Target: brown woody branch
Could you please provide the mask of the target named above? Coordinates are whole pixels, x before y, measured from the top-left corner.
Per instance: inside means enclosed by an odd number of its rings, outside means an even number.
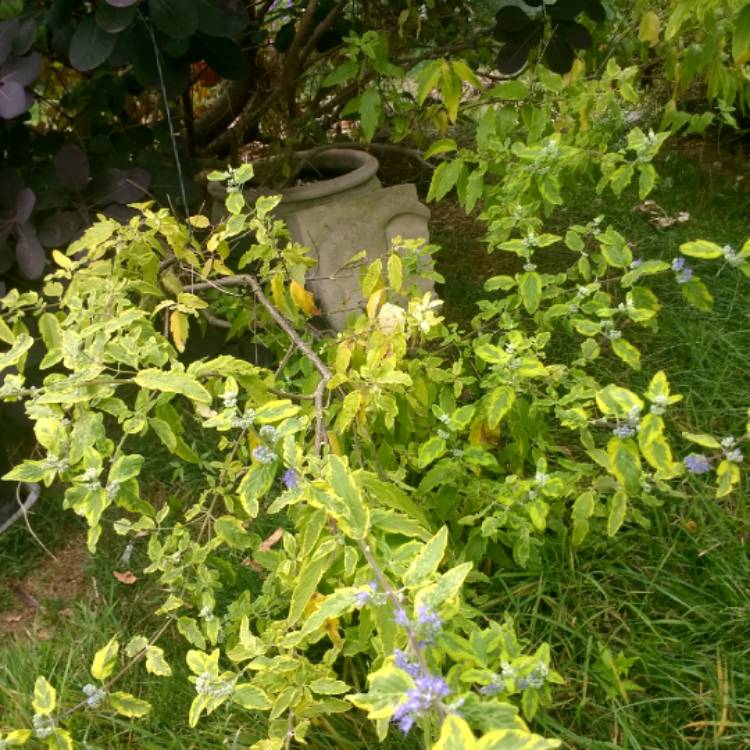
[[[249,274],[243,274],[209,282],[200,282],[184,286],[186,291],[193,292],[208,289],[220,289],[224,287],[244,286],[250,288],[258,301],[266,310],[275,323],[282,329],[296,349],[310,360],[320,375],[320,380],[313,395],[316,418],[315,445],[315,453],[319,458],[323,445],[327,439],[323,399],[328,382],[332,379],[332,372],[319,356],[301,337],[292,324],[265,295],[260,284],[256,278]]]

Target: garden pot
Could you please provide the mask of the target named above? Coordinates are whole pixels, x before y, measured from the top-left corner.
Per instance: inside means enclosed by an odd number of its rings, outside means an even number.
[[[367,263],[387,253],[395,237],[429,239],[429,211],[419,200],[413,183],[383,188],[377,177],[378,159],[362,150],[334,148],[309,154],[307,168],[300,175],[312,180],[316,176],[324,178],[279,191],[251,188],[245,190],[245,198],[251,205],[261,194],[282,194],[282,200],[275,210],[275,216],[285,221],[294,240],[309,248],[318,265],[310,270],[308,285],[330,325],[337,330],[342,330],[346,319],[351,313],[364,309],[365,303],[359,288],[359,268],[344,268],[350,258],[362,250],[367,252]],[[211,183],[208,189],[214,200],[213,219],[221,218],[224,211],[223,203],[226,193],[224,186],[218,183]],[[426,291],[432,289],[432,283],[424,281],[419,285]]]

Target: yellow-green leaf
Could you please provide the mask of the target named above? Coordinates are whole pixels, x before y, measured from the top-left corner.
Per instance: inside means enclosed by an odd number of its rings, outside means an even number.
[[[419,447],[417,461],[420,468],[425,468],[444,454],[446,450],[446,443],[443,438],[436,436],[432,436],[424,443]]]
[[[722,498],[732,493],[734,486],[739,483],[741,476],[740,468],[737,464],[726,460],[722,460],[717,468],[717,490],[716,494],[717,498]]]
[[[97,651],[94,657],[91,668],[91,673],[95,680],[104,681],[112,674],[117,665],[118,656],[120,645],[117,639],[114,636],[105,646]]]
[[[639,39],[653,47],[658,45],[661,28],[661,22],[659,17],[654,11],[649,10],[642,17],[639,30]]]
[[[499,424],[503,418],[511,409],[515,401],[515,391],[509,386],[499,386],[488,394],[484,402],[487,414],[487,424],[491,429],[495,429]]]
[[[345,696],[350,701],[357,707],[368,712],[368,718],[373,720],[390,718],[398,705],[405,701],[407,691],[414,687],[414,682],[408,674],[390,664],[388,664],[367,676],[369,692]]]
[[[682,432],[682,437],[705,448],[714,449],[720,449],[721,445],[719,441],[711,435],[698,433]]]
[[[640,353],[636,347],[622,337],[618,339],[612,339],[611,343],[613,352],[630,367],[635,370],[640,370],[641,366]]]
[[[400,291],[403,283],[403,267],[401,257],[396,253],[392,253],[389,257],[387,265],[387,270],[389,286],[395,291]]]
[[[118,714],[132,718],[142,717],[148,714],[151,710],[151,704],[128,693],[119,691],[110,694],[110,703],[112,707]]]
[[[685,255],[702,259],[715,259],[723,256],[722,248],[718,244],[704,240],[697,240],[684,243],[680,246],[680,252]]]
[[[542,294],[542,280],[540,275],[536,272],[525,272],[520,278],[518,287],[524,306],[528,313],[532,314],[538,309]]]
[[[412,588],[420,586],[431,578],[437,570],[444,555],[448,540],[448,528],[444,526],[425,544],[406,570],[402,578],[404,584]]]
[[[34,687],[34,693],[32,703],[35,713],[46,716],[52,714],[56,706],[56,690],[42,675],[36,679]]]
[[[154,368],[150,368],[137,373],[135,377],[136,384],[144,388],[153,390],[180,394],[198,403],[209,404],[212,400],[209,392],[194,378],[180,371],[165,371]]]
[[[548,739],[521,729],[501,729],[489,732],[476,742],[473,750],[553,750],[560,747],[561,741],[554,739]]]
[[[611,498],[608,518],[607,529],[608,536],[614,536],[623,524],[627,510],[628,498],[626,492],[618,491]]]
[[[241,683],[235,686],[233,694],[233,701],[245,709],[259,711],[269,710],[272,704],[267,695],[263,690],[249,683]]]
[[[462,718],[453,713],[447,715],[441,727],[439,738],[436,743],[432,746],[432,750],[475,750],[476,746],[476,740],[467,722]]]

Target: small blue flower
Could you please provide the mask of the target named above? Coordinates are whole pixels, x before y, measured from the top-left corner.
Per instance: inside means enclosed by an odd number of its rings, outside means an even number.
[[[671,265],[672,269],[676,272],[682,271],[685,266],[686,261],[683,257],[679,256],[674,259],[673,260]]]
[[[631,269],[635,269],[639,267],[643,264],[643,259],[639,257],[637,257],[630,263],[630,267]]]
[[[363,591],[355,592],[355,600],[358,607],[363,607],[371,602],[374,594],[377,590],[377,583],[373,581],[368,584],[368,589]]]
[[[252,455],[255,460],[262,464],[269,464],[276,460],[277,456],[271,449],[264,445],[258,445],[252,450]]]
[[[690,454],[683,459],[683,463],[690,473],[698,475],[706,473],[711,469],[709,460],[704,454]]]
[[[404,734],[408,733],[413,726],[415,722],[427,715],[432,709],[441,704],[442,700],[450,694],[450,689],[446,681],[440,676],[422,670],[414,677],[415,687],[407,691],[407,700],[395,709],[392,719],[399,727]]]
[[[289,468],[282,474],[282,481],[285,486],[288,490],[297,489],[299,485],[299,477],[297,473],[294,469]]]
[[[417,629],[420,640],[420,645],[429,644],[433,643],[435,636],[439,633],[442,628],[442,621],[439,615],[428,607],[423,605],[419,607],[417,614]]]
[[[420,667],[415,663],[410,661],[404,652],[400,649],[395,649],[394,656],[396,666],[414,678],[418,676],[420,672]]]
[[[410,622],[405,610],[400,607],[395,610],[394,616],[394,622],[399,625],[405,627],[409,626]]]

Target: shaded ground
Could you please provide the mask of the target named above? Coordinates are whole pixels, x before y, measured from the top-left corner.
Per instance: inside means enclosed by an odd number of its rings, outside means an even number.
[[[86,551],[84,536],[77,534],[65,540],[64,546],[53,551],[54,558],[45,555],[29,573],[21,578],[2,578],[2,585],[6,591],[0,603],[0,639],[13,635],[29,636],[33,634],[36,639],[45,639],[49,637],[53,616],[57,626],[62,625],[72,617],[72,605],[85,601],[94,596],[93,580],[88,573],[89,557]],[[34,544],[33,540],[29,539],[29,544]]]

